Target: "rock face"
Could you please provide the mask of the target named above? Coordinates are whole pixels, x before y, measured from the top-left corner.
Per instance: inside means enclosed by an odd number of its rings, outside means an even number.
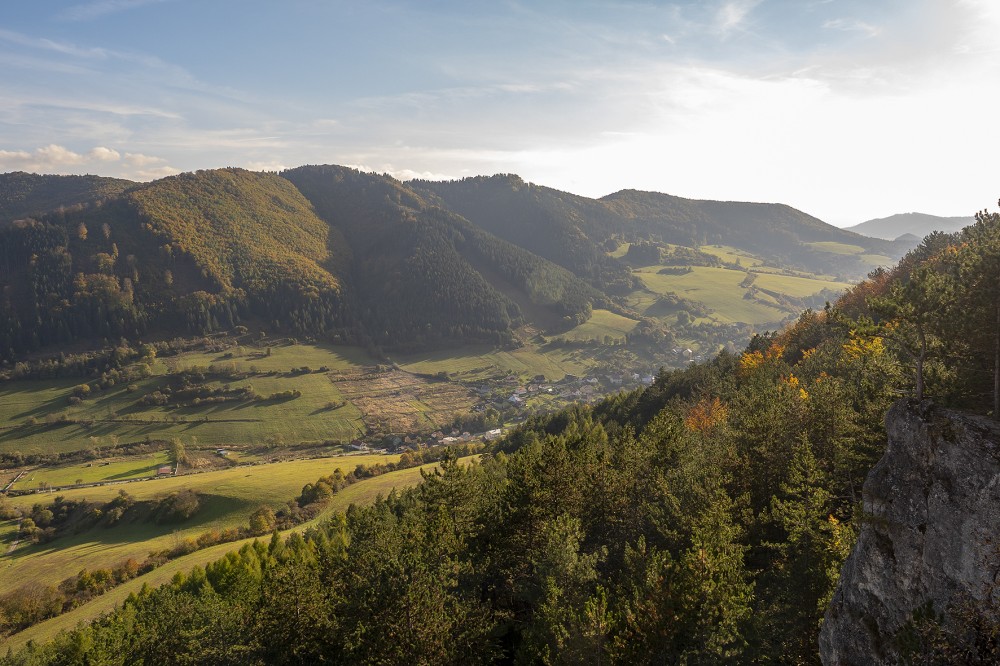
[[[1000,427],[991,420],[937,408],[928,401],[907,400],[896,403],[887,415],[888,451],[866,478],[863,501],[865,516],[856,546],[845,564],[820,635],[820,657],[827,666],[897,663],[892,638],[918,608],[931,601],[936,612],[944,612],[960,593],[980,601],[994,580],[1000,536]]]

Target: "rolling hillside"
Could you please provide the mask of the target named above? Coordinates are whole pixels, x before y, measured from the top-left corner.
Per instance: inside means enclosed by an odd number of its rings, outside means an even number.
[[[142,184],[88,177],[47,177],[11,173],[0,179],[0,211],[10,215],[47,208],[50,212],[0,224],[0,353],[4,358],[65,343],[211,333],[245,326],[258,331],[308,336],[363,345],[374,355],[449,347],[460,343],[515,347],[539,332],[575,341],[604,340],[600,326],[578,330],[596,309],[636,323],[637,338],[661,345],[668,326],[719,324],[776,325],[804,304],[822,304],[823,294],[896,259],[907,244],[870,239],[830,226],[789,206],[689,200],[663,194],[627,190],[596,200],[530,184],[513,175],[469,178],[454,182],[400,181],[339,166],[304,166],[275,175],[234,169],[200,171]],[[703,299],[682,280],[662,277],[683,267],[727,270],[718,285],[748,283],[724,297],[706,292]],[[755,287],[746,272],[783,272],[816,281],[810,295]],[[676,332],[692,344],[712,338],[705,329]],[[633,329],[605,333],[613,344]],[[690,316],[678,317],[676,305],[683,301]]]

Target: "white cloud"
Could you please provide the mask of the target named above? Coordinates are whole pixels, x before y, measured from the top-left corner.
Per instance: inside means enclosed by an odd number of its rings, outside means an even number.
[[[264,172],[277,172],[282,171],[289,167],[285,164],[275,161],[251,161],[243,164],[244,168],[251,171]]]
[[[851,32],[858,32],[870,37],[875,37],[881,34],[883,30],[879,27],[856,19],[849,19],[840,18],[827,21],[822,25],[826,29],[830,29]]]
[[[145,155],[140,153],[126,153],[124,162],[130,166],[140,167],[144,167],[165,162],[163,158]]]
[[[730,0],[723,3],[716,12],[714,22],[714,31],[725,37],[738,30],[742,30],[748,17],[755,7],[760,4],[761,0]]]
[[[145,181],[154,180],[178,174],[181,170],[167,165],[148,169],[140,169],[130,176],[136,180]]]
[[[104,146],[97,146],[85,152],[78,152],[57,144],[52,144],[31,150],[0,150],[0,171],[9,171],[18,170],[39,173],[68,174],[98,173],[103,175],[142,180],[149,180],[179,173],[179,169],[167,165],[165,159],[137,153],[125,153],[124,158],[118,150]]]
[[[87,157],[94,160],[105,162],[114,162],[121,159],[121,154],[116,150],[101,146],[94,148],[87,153]]]

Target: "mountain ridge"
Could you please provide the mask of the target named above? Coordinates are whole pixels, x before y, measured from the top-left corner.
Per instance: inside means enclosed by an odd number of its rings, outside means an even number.
[[[973,216],[959,216],[945,217],[916,212],[894,214],[884,218],[876,218],[845,228],[856,233],[876,238],[891,240],[897,239],[906,234],[911,234],[921,239],[927,235],[935,231],[950,233],[961,230],[975,221]]]

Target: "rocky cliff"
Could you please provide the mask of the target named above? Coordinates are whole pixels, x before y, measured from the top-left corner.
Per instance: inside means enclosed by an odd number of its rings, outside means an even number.
[[[928,401],[908,401],[899,401],[887,414],[888,447],[883,459],[871,470],[864,487],[864,519],[854,550],[846,562],[820,635],[820,657],[829,666],[898,663],[900,630],[913,616],[914,611],[931,603],[936,616],[944,615],[946,626],[955,606],[963,601],[972,608],[995,607],[989,595],[995,594],[1000,540],[1000,425],[988,419],[937,408]]]

